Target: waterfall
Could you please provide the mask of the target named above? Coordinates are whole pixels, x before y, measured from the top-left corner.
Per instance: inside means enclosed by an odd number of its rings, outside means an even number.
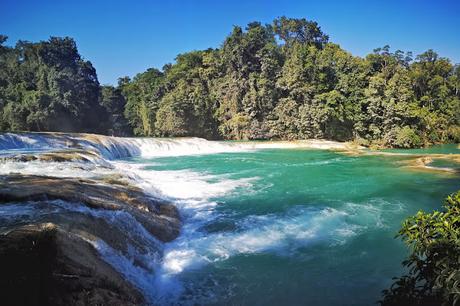
[[[78,149],[96,151],[103,157],[110,160],[139,156],[145,158],[207,154],[225,153],[249,151],[257,149],[295,149],[299,148],[322,149],[349,149],[348,144],[344,143],[324,140],[271,141],[261,142],[233,142],[209,141],[205,139],[193,137],[187,138],[126,138],[89,134],[43,133],[4,133],[0,135],[0,155],[2,150],[49,150]]]
[[[60,149],[80,149],[96,151],[105,158],[112,160],[117,159],[138,156],[149,158],[167,156],[177,156],[201,154],[210,154],[228,152],[239,152],[249,148],[241,144],[224,143],[197,138],[126,138],[86,134],[37,133],[25,133],[19,134],[5,133],[0,135],[0,150],[48,150],[50,151]]]

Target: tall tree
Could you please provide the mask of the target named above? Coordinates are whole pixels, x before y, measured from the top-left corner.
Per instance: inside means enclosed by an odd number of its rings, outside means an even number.
[[[59,38],[53,37],[48,41],[33,43],[19,41],[14,48],[2,47],[1,57],[2,73],[1,80],[3,129],[14,130],[55,131],[104,132],[100,118],[105,116],[105,110],[99,103],[99,85],[96,72],[90,62],[82,59],[78,52],[75,41],[70,38]]]

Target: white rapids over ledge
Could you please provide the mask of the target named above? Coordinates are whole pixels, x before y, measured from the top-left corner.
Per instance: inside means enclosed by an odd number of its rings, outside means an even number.
[[[259,149],[278,149],[285,148],[289,149],[298,148],[326,149],[340,150],[350,148],[348,143],[323,140],[271,141],[253,141],[245,142],[237,141],[233,142],[213,141],[195,137],[185,138],[127,138],[88,134],[48,133],[4,133],[0,135],[0,152],[3,150],[18,151],[23,150],[36,151],[44,151],[64,149],[78,148],[97,151],[107,159],[116,159],[137,156],[148,158],[172,156],[181,156],[190,155],[241,152]]]

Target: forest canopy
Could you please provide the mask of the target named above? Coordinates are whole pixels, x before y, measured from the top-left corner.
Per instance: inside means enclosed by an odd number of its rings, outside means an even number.
[[[355,140],[362,144],[407,148],[439,143],[460,141],[460,66],[430,50],[414,57],[410,52],[392,51],[389,46],[378,48],[364,58],[355,56],[333,43],[315,21],[279,17],[270,24],[251,22],[244,28],[235,26],[219,48],[194,51],[178,55],[174,63],[165,65],[161,70],[152,68],[131,78],[121,77],[117,86],[100,86],[94,67],[80,56],[74,39],[53,37],[48,41],[34,43],[19,41],[14,48],[5,45],[6,36],[0,36],[0,131],[59,131],[92,132],[119,135],[154,136],[196,136],[211,139],[297,139],[320,138],[344,141]]]

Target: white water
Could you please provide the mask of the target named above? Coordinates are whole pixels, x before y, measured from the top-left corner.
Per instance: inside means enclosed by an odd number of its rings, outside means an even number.
[[[285,141],[261,142],[234,142],[234,143],[214,141],[210,141],[200,138],[125,138],[86,134],[64,134],[30,133],[17,134],[13,133],[4,133],[0,135],[0,151],[14,152],[19,151],[49,150],[79,148],[98,152],[107,159],[117,159],[136,156],[147,158],[170,156],[179,156],[205,154],[212,154],[228,152],[240,152],[258,149],[293,148],[334,149],[345,149],[347,144],[338,142],[322,140],[305,140],[289,142]]]
[[[168,171],[145,170],[144,167],[152,164],[114,162],[116,169],[124,173],[136,173],[131,178],[133,183],[151,193],[162,196],[174,202],[184,218],[184,223],[180,237],[164,246],[162,259],[156,267],[153,279],[151,274],[136,273],[137,277],[134,281],[139,287],[150,284],[144,291],[152,302],[168,305],[172,303],[189,304],[200,303],[200,300],[181,300],[182,295],[191,284],[184,284],[181,280],[181,274],[207,265],[226,260],[234,256],[244,254],[271,253],[281,256],[292,256],[301,248],[317,243],[325,243],[331,246],[341,244],[370,227],[385,227],[381,215],[384,210],[403,209],[399,207],[385,207],[391,204],[385,202],[371,203],[358,212],[358,204],[348,203],[343,211],[328,207],[311,208],[297,207],[289,210],[284,214],[268,214],[257,216],[249,216],[239,220],[232,231],[208,232],[201,230],[207,225],[217,221],[224,216],[217,210],[218,203],[214,199],[236,193],[257,193],[254,184],[262,178],[254,177],[239,179],[231,179],[226,175],[213,175],[186,170]],[[117,259],[115,264],[124,266],[119,271],[130,270],[122,260]],[[362,219],[362,212],[369,215]]]
[[[228,152],[240,152],[248,149],[244,145],[224,143],[215,141],[209,141],[199,138],[176,138],[172,139],[164,138],[128,138],[112,137],[96,135],[60,134],[35,134],[29,133],[21,134],[5,133],[0,135],[0,150],[6,150],[15,152],[19,151],[68,149],[75,148],[82,148],[88,150],[94,150],[98,152],[107,159],[116,159],[137,156],[147,158],[167,156],[177,156],[203,154],[210,154]]]

